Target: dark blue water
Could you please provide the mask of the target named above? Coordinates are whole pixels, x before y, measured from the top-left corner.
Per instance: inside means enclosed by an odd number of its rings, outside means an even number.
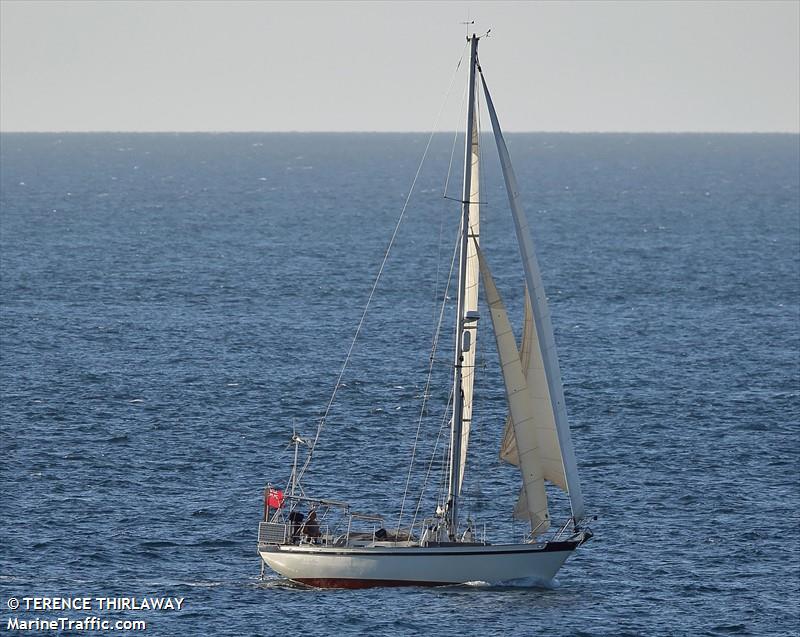
[[[113,615],[149,621],[148,635],[293,635],[308,627],[317,635],[789,635],[797,632],[800,583],[798,436],[800,429],[800,145],[797,135],[511,135],[509,140],[548,288],[581,478],[596,537],[573,557],[550,586],[344,591],[295,590],[273,579],[261,583],[255,538],[264,483],[287,480],[292,423],[310,435],[330,393],[426,141],[423,136],[363,134],[103,135],[3,134],[0,233],[2,444],[0,455],[0,618],[5,631],[9,596],[183,596],[183,611]],[[441,197],[451,140],[444,135],[434,143],[307,479],[309,491],[396,516],[416,427],[436,307],[459,211]],[[466,486],[470,510],[480,521],[502,528],[516,495],[515,470],[496,460],[505,411],[490,337],[480,341],[475,443]],[[522,282],[493,150],[487,143],[483,242],[513,319],[520,318]],[[447,357],[443,352],[429,414],[420,431],[419,457],[429,457],[446,397]],[[424,466],[417,465],[410,482],[418,490]]]

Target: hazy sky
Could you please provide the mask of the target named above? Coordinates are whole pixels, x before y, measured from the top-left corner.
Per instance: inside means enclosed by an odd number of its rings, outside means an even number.
[[[800,131],[800,1],[752,2],[224,2],[59,2],[3,0],[0,5],[0,129],[6,131],[126,130],[143,131],[431,130],[463,46],[467,16],[476,19],[476,31],[492,30],[492,37],[480,43],[481,61],[505,129],[514,131]],[[460,80],[451,100],[456,114],[463,91]],[[442,128],[452,129],[458,124],[446,109]]]

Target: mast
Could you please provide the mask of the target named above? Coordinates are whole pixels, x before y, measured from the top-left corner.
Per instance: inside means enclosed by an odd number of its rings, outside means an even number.
[[[464,310],[465,302],[467,255],[469,236],[469,219],[471,190],[472,134],[475,118],[475,83],[477,63],[477,47],[479,38],[474,33],[470,40],[470,59],[468,75],[468,100],[465,142],[464,171],[462,197],[462,215],[460,233],[458,293],[455,338],[453,406],[453,416],[451,422],[448,491],[446,518],[449,536],[453,539],[457,538],[458,516],[458,503],[461,478],[461,448],[462,440],[464,399],[462,387],[462,370],[465,346],[465,327],[466,319]]]

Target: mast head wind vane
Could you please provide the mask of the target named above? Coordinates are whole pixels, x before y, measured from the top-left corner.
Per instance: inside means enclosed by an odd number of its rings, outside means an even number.
[[[489,37],[491,32],[491,28],[481,35],[477,35],[474,31],[471,37],[469,33],[471,25],[475,25],[475,20],[461,22],[461,24],[465,25],[466,31],[466,40],[469,41],[473,39],[478,40],[484,38]]]

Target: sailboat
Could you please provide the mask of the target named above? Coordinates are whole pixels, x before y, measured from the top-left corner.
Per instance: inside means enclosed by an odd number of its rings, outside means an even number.
[[[283,490],[267,484],[263,519],[259,524],[258,552],[265,566],[287,579],[316,588],[342,587],[455,585],[473,582],[500,583],[521,580],[550,581],[569,556],[592,536],[586,515],[567,417],[551,319],[528,223],[521,205],[518,185],[493,103],[477,56],[479,36],[467,37],[469,51],[464,168],[458,248],[458,290],[456,314],[447,471],[447,492],[431,516],[406,528],[386,528],[383,516],[354,511],[349,503],[308,496],[300,483],[315,444],[293,435],[294,461],[289,483]],[[501,459],[519,468],[521,485],[512,516],[530,526],[524,538],[495,542],[460,510],[472,414],[480,284],[489,312],[504,384],[508,413],[500,449]],[[512,325],[480,245],[480,159],[477,109],[479,81],[490,118],[502,170],[526,284],[524,320],[521,347],[517,345]],[[563,524],[551,524],[546,483],[568,494],[571,512]],[[303,446],[309,447],[307,463],[298,470],[298,450]]]

